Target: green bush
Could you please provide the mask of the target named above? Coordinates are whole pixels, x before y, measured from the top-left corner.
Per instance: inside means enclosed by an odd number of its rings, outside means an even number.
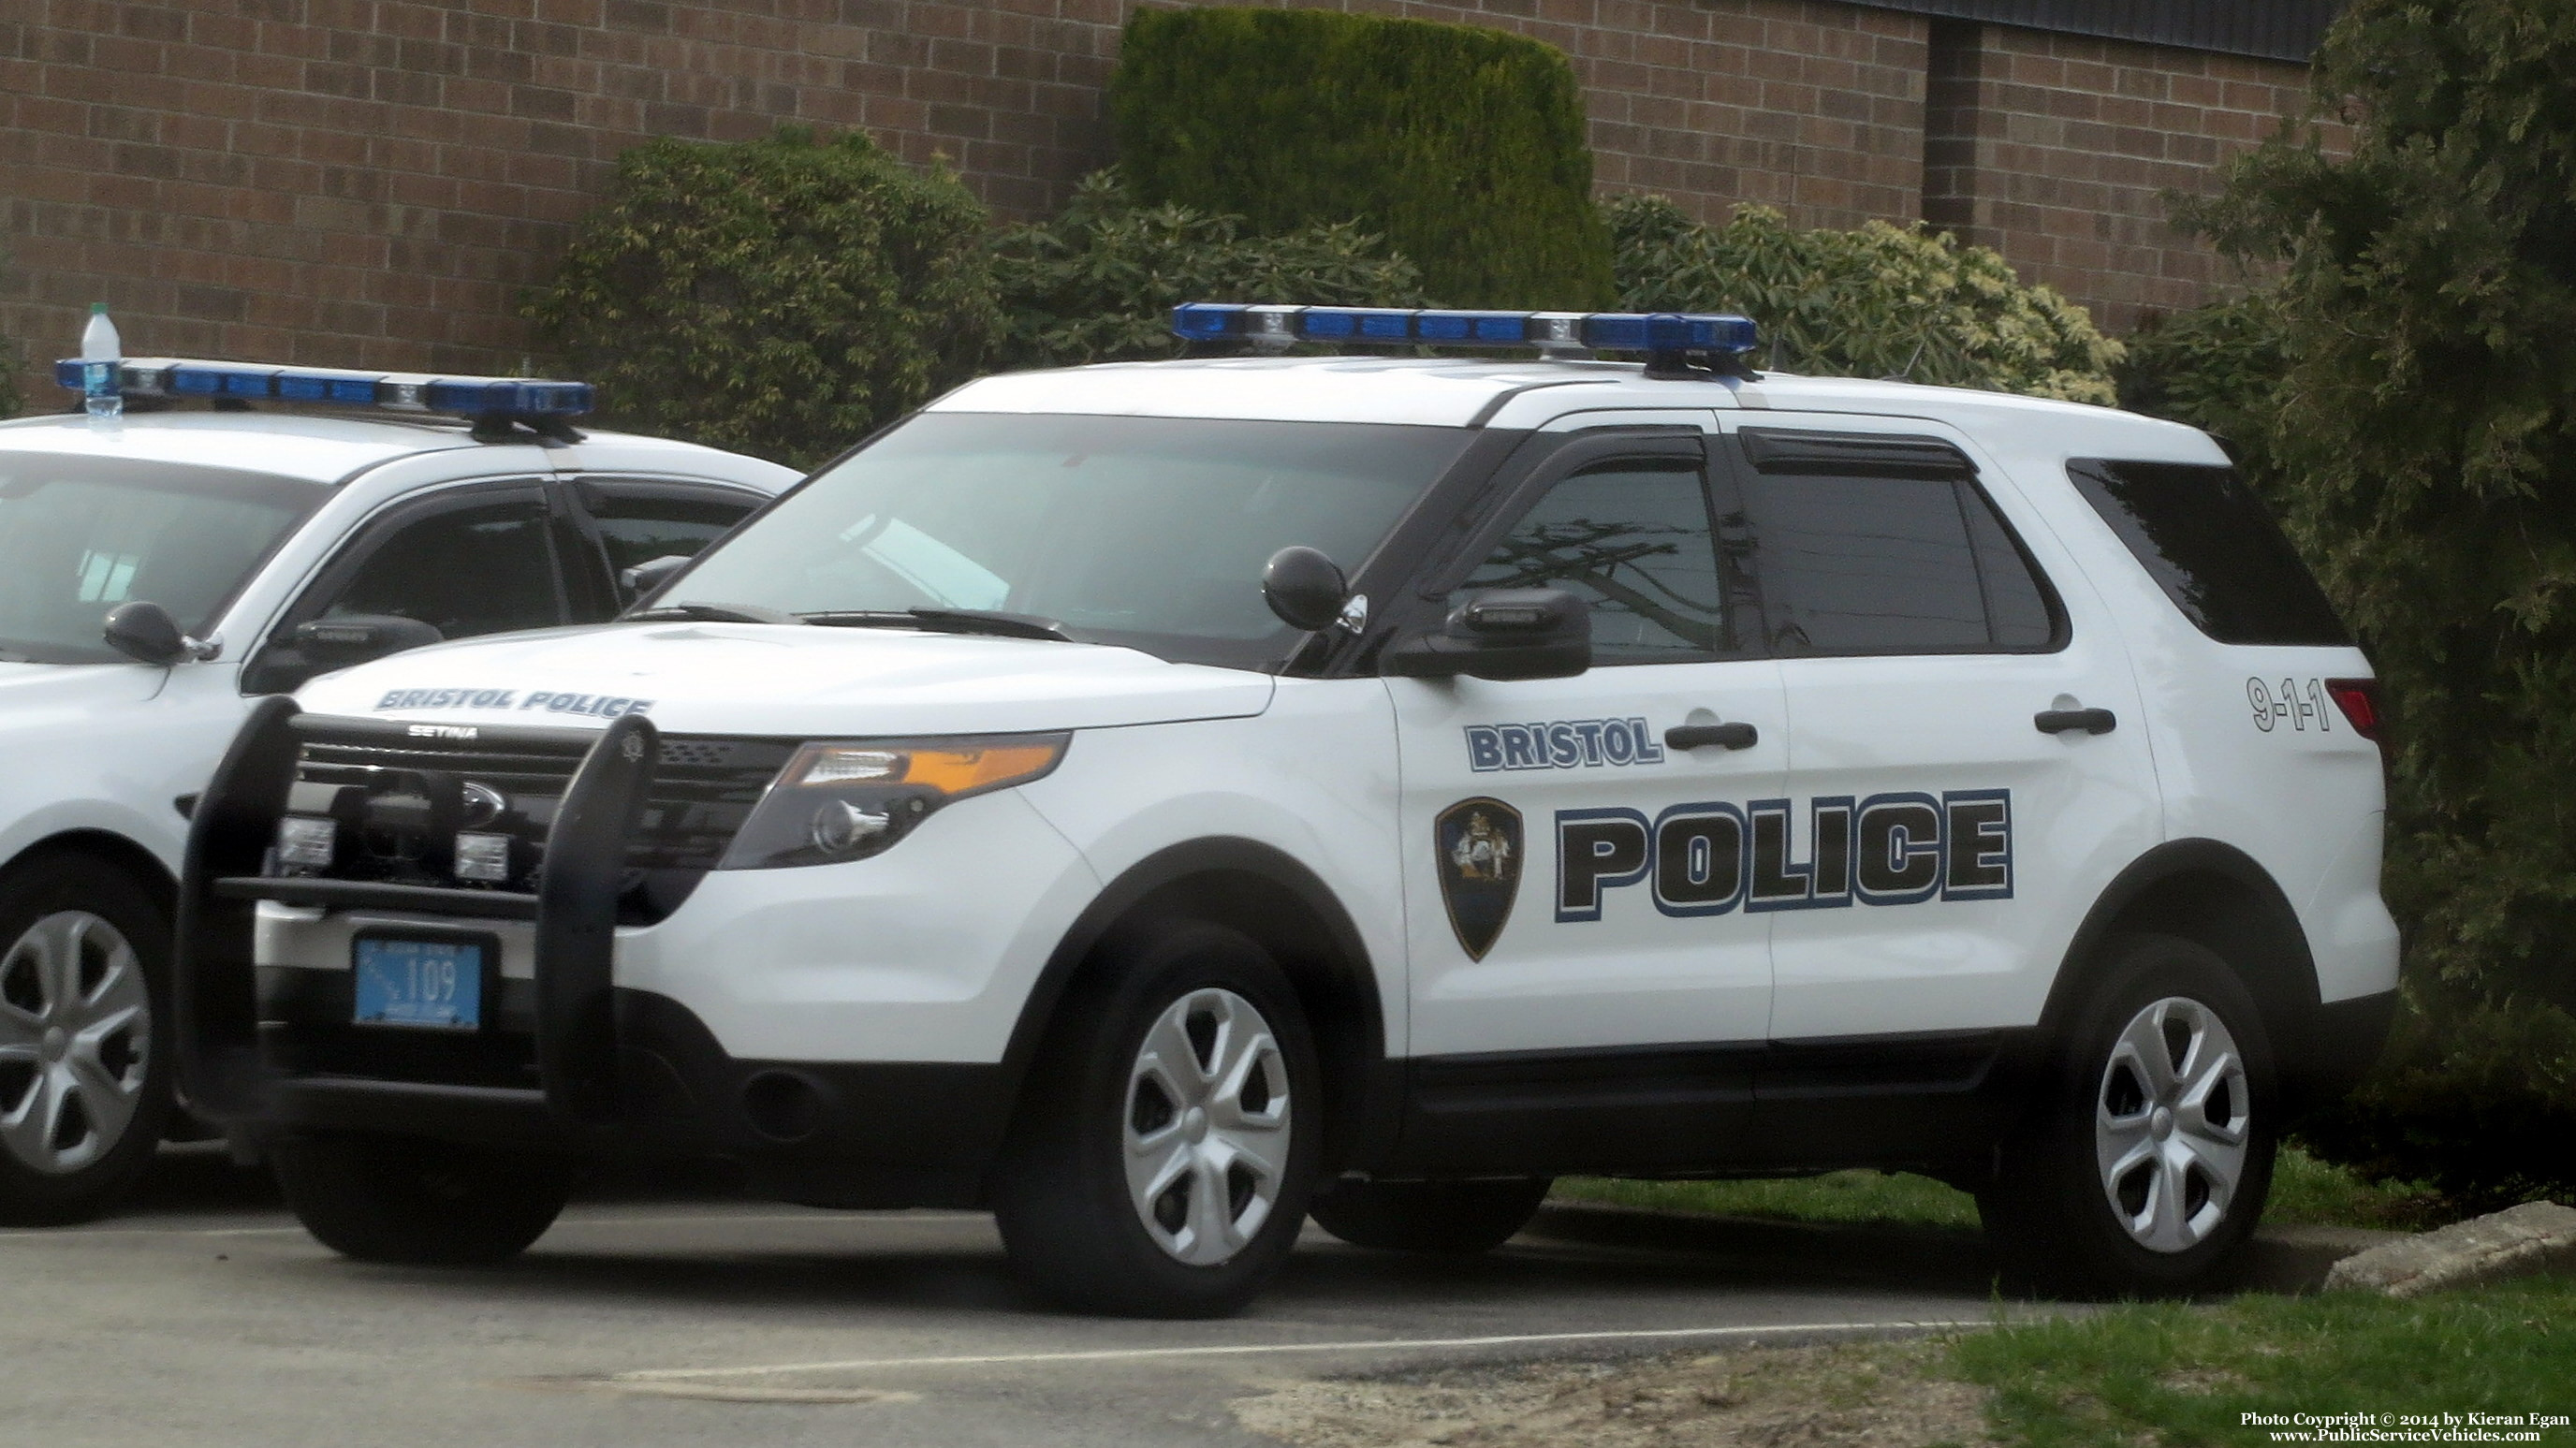
[[[1139,206],[1114,168],[1082,179],[1065,210],[1049,222],[1008,229],[994,243],[994,268],[1007,319],[1003,363],[1017,368],[1177,356],[1178,346],[1170,331],[1171,309],[1184,301],[1295,302],[1319,305],[1422,307],[1419,269],[1349,223],[1319,224],[1278,236],[1248,235],[1241,216],[1212,215],[1174,204]]]
[[[2500,1199],[2576,1182],[2576,832],[2567,827],[2576,750],[2576,446],[2576,12],[2521,0],[2355,0],[2330,31],[2312,73],[2317,104],[2351,126],[2349,154],[2330,154],[2313,128],[2297,127],[2230,164],[2223,193],[2177,214],[2234,258],[2280,275],[2270,295],[2173,319],[2145,344],[2131,382],[2172,414],[2227,432],[2368,650],[2386,691],[2391,789],[2384,891],[2405,932],[2408,1011],[2378,1074],[2340,1115],[2308,1128],[2323,1149],[2372,1169],[2437,1178],[2451,1191]]]
[[[2411,990],[2380,1068],[2340,1108],[2302,1124],[2301,1134],[2318,1152],[2379,1180],[2429,1180],[2463,1210],[2482,1211],[2550,1195],[2565,1202],[2576,1192],[2576,1017],[2551,1004],[2517,997],[2486,1000],[2473,993],[2426,988]]]
[[[1606,305],[1612,292],[1609,247],[1591,198],[1592,168],[1579,89],[1564,54],[1539,42],[1487,29],[1320,11],[1209,7],[1177,10],[1139,9],[1129,23],[1109,96],[1124,171],[1140,200],[1244,218],[1252,234],[1287,235],[1319,223],[1354,222],[1421,266],[1426,289],[1446,305],[1589,310]]]
[[[2005,260],[1988,248],[1961,245],[1945,234],[1872,222],[1855,231],[1795,229],[1774,209],[1744,206],[1721,228],[1694,224],[1666,197],[1622,197],[1605,207],[1613,236],[1621,307],[1642,311],[1736,311],[1754,318],[1765,340],[1756,364],[1821,375],[1900,376],[1919,382],[1992,389],[2106,405],[2116,400],[2111,371],[2123,355],[2121,344],[2096,332],[2087,313],[2046,286],[2024,286]]]
[[[946,169],[910,169],[856,132],[827,140],[793,127],[767,138],[725,146],[656,139],[623,154],[611,196],[580,223],[560,272],[524,309],[581,375],[598,384],[605,414],[618,422],[806,466],[838,451],[978,369],[1001,324],[985,252],[986,211]]]
[[[2274,483],[2267,440],[2279,382],[2287,364],[2285,323],[2279,298],[2266,291],[2159,318],[2127,339],[2126,356],[2116,371],[2122,407],[2198,426],[2225,441],[2251,483],[2269,497]]]

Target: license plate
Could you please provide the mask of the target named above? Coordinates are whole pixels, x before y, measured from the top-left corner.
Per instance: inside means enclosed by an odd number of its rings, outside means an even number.
[[[470,943],[393,939],[361,939],[355,943],[355,1001],[353,1019],[356,1024],[467,1031],[480,1028],[484,973],[484,946]]]

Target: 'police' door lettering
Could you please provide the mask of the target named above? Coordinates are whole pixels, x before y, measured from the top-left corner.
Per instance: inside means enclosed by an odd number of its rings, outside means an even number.
[[[1557,811],[1556,921],[1598,921],[1608,892],[1647,882],[1655,909],[1671,916],[1847,907],[1854,902],[1898,906],[1932,900],[2009,899],[2013,893],[2012,816],[2008,788],[1874,795],[1856,802],[1847,796],[1809,800],[1809,858],[1793,858],[1791,800],[1689,803],[1667,808],[1651,821],[1637,809],[1603,808]]]

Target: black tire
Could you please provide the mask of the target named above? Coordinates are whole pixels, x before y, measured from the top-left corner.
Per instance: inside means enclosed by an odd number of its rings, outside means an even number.
[[[1552,1184],[1552,1177],[1523,1179],[1410,1182],[1340,1181],[1316,1196],[1308,1211],[1312,1219],[1332,1235],[1351,1245],[1378,1250],[1467,1255],[1490,1251],[1516,1235],[1534,1216]]]
[[[1036,1060],[997,1181],[996,1215],[1012,1264],[1029,1284],[1076,1311],[1125,1316],[1201,1318],[1232,1314],[1247,1303],[1287,1258],[1304,1218],[1323,1119],[1319,1072],[1306,1023],[1295,993],[1265,950],[1237,931],[1199,922],[1166,922],[1126,933],[1106,945],[1066,999]],[[1268,1179],[1230,1166],[1213,1178],[1185,1169],[1164,1193],[1143,1206],[1150,1184],[1130,1190],[1128,1139],[1136,1133],[1148,1174],[1215,1158],[1231,1138],[1205,1107],[1182,1107],[1143,1073],[1147,1040],[1169,1018],[1186,1031],[1190,1065],[1206,1075],[1205,1056],[1216,1053],[1221,1077],[1239,1078],[1241,1110],[1276,1116],[1287,1146],[1279,1151],[1268,1127],[1234,1133],[1276,1159]],[[1273,1046],[1239,1071],[1223,1067],[1226,1051],[1259,1041],[1259,1030],[1209,1024],[1196,1002],[1233,1013],[1226,1020],[1263,1025]],[[1215,1229],[1202,1231],[1199,1209],[1218,1200],[1199,1185],[1214,1179],[1226,1188],[1225,1207],[1206,1206]],[[1188,1261],[1181,1251],[1230,1254]]]
[[[2024,1128],[2005,1143],[1995,1175],[1976,1193],[1987,1236],[2014,1287],[2080,1297],[2168,1296],[2207,1286],[2243,1247],[2260,1216],[2270,1187],[2280,1109],[2276,1070],[2260,1010],[2232,969],[2207,947],[2176,937],[2138,933],[2109,942],[2098,981],[2076,1012],[2043,1081],[2045,1096]],[[2134,1045],[2123,1056],[2121,1041],[2135,1026],[2140,1040],[2165,1048],[2165,1072],[2183,1079],[2162,1089],[2139,1073],[2153,1069]],[[2196,1116],[2188,1104],[2194,1081],[2209,1097]],[[2231,1159],[2224,1138],[2232,1130],[2242,1141]],[[2229,1054],[2239,1063],[2233,1075],[2222,1068]]]
[[[171,928],[164,904],[114,864],[81,854],[53,854],[25,862],[0,880],[0,1054],[0,1120],[21,1120],[17,1131],[0,1130],[0,1222],[54,1224],[94,1217],[117,1203],[150,1165],[173,1108],[170,989]],[[59,957],[75,971],[69,984],[47,964]]]
[[[338,1133],[287,1137],[275,1143],[269,1155],[286,1204],[321,1244],[356,1260],[398,1264],[454,1266],[491,1264],[515,1256],[543,1235],[560,1213],[571,1191],[570,1171],[560,1157],[376,1134]]]

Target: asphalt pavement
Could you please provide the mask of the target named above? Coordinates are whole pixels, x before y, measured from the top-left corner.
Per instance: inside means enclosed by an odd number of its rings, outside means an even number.
[[[1489,1257],[1437,1261],[1357,1251],[1313,1231],[1271,1291],[1243,1316],[1210,1324],[1098,1320],[1056,1312],[1011,1281],[989,1217],[961,1212],[837,1213],[723,1199],[628,1198],[580,1202],[527,1256],[497,1270],[426,1270],[357,1265],[319,1248],[278,1208],[263,1179],[203,1150],[167,1153],[139,1202],[116,1218],[69,1229],[0,1232],[0,1444],[76,1448],[162,1443],[204,1448],[353,1448],[429,1444],[586,1448],[590,1445],[941,1445],[1187,1445],[1268,1443],[1237,1428],[1228,1403],[1290,1380],[1521,1358],[1600,1357],[1985,1320],[1993,1312],[1973,1238],[1855,1242],[1829,1234],[1661,1237],[1561,1213]]]

